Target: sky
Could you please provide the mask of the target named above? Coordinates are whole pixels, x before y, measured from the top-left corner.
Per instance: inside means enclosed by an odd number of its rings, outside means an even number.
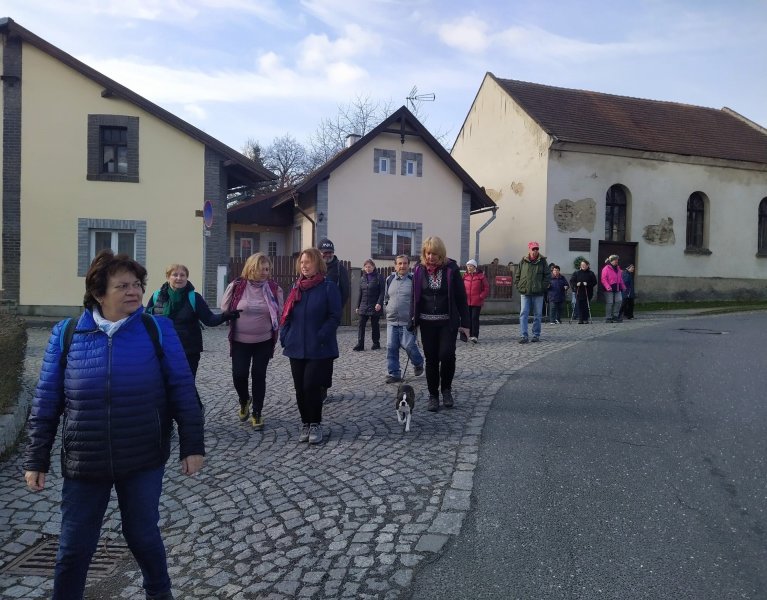
[[[415,85],[419,94],[435,94],[435,101],[419,103],[420,120],[450,148],[488,71],[500,78],[718,108],[726,106],[767,128],[767,0],[569,0],[472,0],[170,0],[2,0],[0,17],[9,17],[28,30],[235,149],[242,150],[249,139],[266,146],[285,133],[306,144],[323,118],[331,118],[357,97],[401,107]]]

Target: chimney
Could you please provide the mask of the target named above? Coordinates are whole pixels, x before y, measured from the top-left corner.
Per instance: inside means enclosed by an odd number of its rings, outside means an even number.
[[[349,148],[361,138],[361,136],[357,134],[350,134],[346,136],[345,148]]]

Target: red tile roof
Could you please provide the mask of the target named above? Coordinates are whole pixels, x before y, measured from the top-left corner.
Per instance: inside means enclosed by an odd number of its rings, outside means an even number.
[[[581,90],[562,88],[508,79],[500,79],[490,75],[545,131],[560,141],[644,151],[752,162],[767,164],[767,134],[727,111],[678,103],[635,98]]]

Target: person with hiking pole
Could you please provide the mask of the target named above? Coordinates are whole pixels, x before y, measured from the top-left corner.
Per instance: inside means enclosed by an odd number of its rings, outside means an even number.
[[[590,264],[588,260],[584,259],[580,263],[580,268],[574,272],[570,280],[570,288],[574,291],[576,299],[576,307],[573,316],[575,316],[575,311],[578,311],[578,323],[582,324],[590,322],[590,300],[597,283],[596,275],[590,269]]]

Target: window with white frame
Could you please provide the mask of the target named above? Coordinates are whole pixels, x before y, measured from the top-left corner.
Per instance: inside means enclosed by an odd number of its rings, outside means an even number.
[[[374,160],[373,169],[375,173],[385,174],[389,174],[393,175],[396,174],[396,151],[376,148],[374,148]]]
[[[277,250],[278,250],[276,241],[269,241],[267,245],[267,252],[268,256],[272,257],[277,256]]]
[[[301,226],[295,226],[293,232],[292,241],[292,245],[293,253],[297,254],[301,252],[302,246],[301,244],[302,240],[302,230]]]
[[[101,250],[107,248],[112,249],[113,252],[126,254],[141,264],[146,264],[146,221],[138,220],[78,218],[77,231],[77,276],[85,276],[94,257]]]
[[[135,232],[122,230],[90,230],[90,260],[93,260],[98,252],[104,249],[110,249],[116,254],[125,254],[132,258],[135,258]]]
[[[392,229],[380,228],[377,233],[377,246],[374,253],[380,256],[395,256],[402,254],[412,256],[414,247],[415,231],[403,229]]]
[[[402,161],[401,174],[402,176],[423,177],[423,154],[414,152],[402,151],[401,156]]]

